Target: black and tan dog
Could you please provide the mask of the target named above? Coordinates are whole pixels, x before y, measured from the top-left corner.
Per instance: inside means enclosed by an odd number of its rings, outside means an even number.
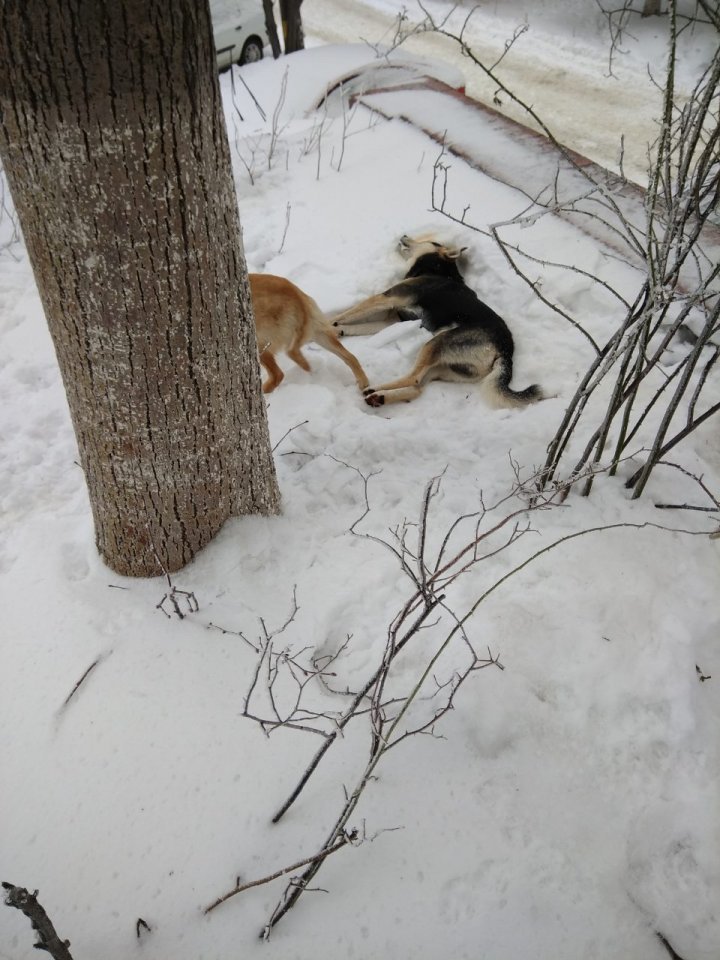
[[[405,236],[400,241],[401,253],[414,260],[404,280],[382,293],[365,300],[334,318],[333,325],[342,336],[370,333],[399,320],[420,319],[422,326],[435,336],[421,348],[414,368],[403,378],[364,390],[366,403],[373,407],[395,402],[414,400],[431,380],[471,382],[482,380],[489,391],[491,401],[498,407],[523,406],[542,399],[543,394],[536,384],[518,392],[511,388],[514,345],[511,333],[503,319],[479,299],[463,280],[456,262],[462,251],[426,238],[415,239]]]

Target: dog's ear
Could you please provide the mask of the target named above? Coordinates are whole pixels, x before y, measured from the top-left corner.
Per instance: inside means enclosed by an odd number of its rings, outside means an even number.
[[[447,257],[450,259],[456,260],[462,256],[468,248],[466,247],[462,247],[460,248],[446,248],[445,252]]]

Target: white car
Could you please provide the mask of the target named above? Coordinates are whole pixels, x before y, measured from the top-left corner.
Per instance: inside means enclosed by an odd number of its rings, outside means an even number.
[[[218,67],[222,69],[234,63],[244,64],[262,59],[264,46],[269,42],[266,31],[264,14],[261,0],[211,0],[211,11],[213,26],[213,31]]]

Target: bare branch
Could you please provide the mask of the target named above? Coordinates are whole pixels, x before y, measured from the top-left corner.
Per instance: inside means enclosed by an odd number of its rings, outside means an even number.
[[[342,834],[331,848],[325,849],[312,856],[299,861],[272,874],[259,879],[242,884],[238,884],[230,891],[218,898],[203,910],[206,915],[236,895],[254,887],[268,883],[310,864],[318,863],[348,844],[356,841],[358,835],[354,832]]]
[[[7,882],[3,882],[2,886],[7,892],[4,903],[21,911],[31,922],[32,927],[38,938],[35,948],[49,953],[54,960],[72,960],[72,956],[69,950],[70,940],[61,940],[46,912],[37,899],[38,890],[30,893],[27,889],[15,886]]]

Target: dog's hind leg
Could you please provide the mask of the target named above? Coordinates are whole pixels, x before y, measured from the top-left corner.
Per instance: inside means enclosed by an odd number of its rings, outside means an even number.
[[[408,402],[420,395],[425,384],[440,377],[443,369],[437,364],[438,346],[437,337],[429,342],[421,349],[413,369],[404,377],[399,379],[365,391],[365,402],[372,407],[378,407],[385,404],[404,401]]]
[[[380,391],[365,395],[365,402],[370,406],[375,408],[387,404],[399,402],[409,402],[417,398],[422,393],[422,386],[418,385],[412,385],[393,389],[384,389]]]
[[[300,367],[307,372],[311,372],[311,367],[298,345],[294,345],[287,350],[287,356],[295,362]]]
[[[397,321],[399,317],[396,311],[408,308],[411,304],[407,295],[391,295],[384,293],[366,299],[335,317],[332,322],[333,326],[341,336],[363,334],[376,332],[391,323]]]
[[[315,342],[338,357],[349,367],[353,374],[360,390],[367,388],[369,381],[361,365],[355,356],[346,349],[340,342],[337,335],[331,331],[316,331],[313,338]]]
[[[277,363],[273,354],[267,348],[260,353],[259,360],[268,372],[269,378],[262,386],[263,393],[270,393],[278,386],[285,376]]]

